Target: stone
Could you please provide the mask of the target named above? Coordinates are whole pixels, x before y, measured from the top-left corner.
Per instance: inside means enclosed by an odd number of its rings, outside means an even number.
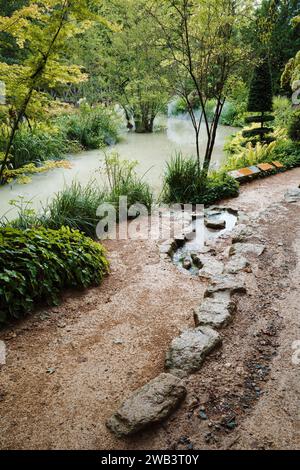
[[[206,256],[199,256],[199,260],[202,266],[199,272],[199,276],[202,278],[206,279],[210,279],[212,277],[223,273],[224,267],[223,263],[212,257]]]
[[[192,266],[192,260],[188,257],[184,259],[182,263],[183,268],[187,270],[190,270]]]
[[[162,373],[132,394],[111,417],[106,423],[107,427],[119,437],[133,435],[151,425],[161,422],[171,414],[179,405],[186,395],[186,389],[184,384],[179,378],[167,373]]]
[[[215,293],[225,291],[229,292],[229,294],[242,293],[242,294],[246,293],[246,286],[244,281],[236,278],[237,277],[232,275],[226,274],[221,275],[212,277],[210,286],[206,290],[204,296],[205,298],[212,297]]]
[[[177,248],[175,240],[170,240],[166,241],[162,244],[161,244],[159,248],[160,250],[160,254],[165,255],[171,256],[176,249]]]
[[[185,236],[184,234],[179,234],[175,236],[175,239],[176,247],[182,247],[184,245],[185,241],[186,241]]]
[[[244,224],[240,224],[238,225],[237,225],[232,233],[232,243],[245,242],[253,235],[253,230],[248,226]]]
[[[211,219],[205,219],[205,226],[210,229],[217,230],[222,230],[226,228],[226,221],[222,219],[215,219],[217,220]]]
[[[257,257],[262,255],[266,248],[266,246],[262,244],[242,243],[235,243],[230,249],[230,253],[229,251],[230,256],[235,256],[235,255],[239,256],[248,254],[257,256]]]
[[[244,270],[250,266],[250,265],[249,261],[244,257],[235,255],[237,256],[233,256],[227,264],[225,268],[225,273],[232,274],[236,274],[239,272]]]
[[[191,253],[191,257],[193,261],[194,265],[200,269],[203,267],[203,263],[202,263],[200,255],[196,253]]]
[[[230,293],[225,291],[216,293],[211,297],[205,299],[198,309],[194,311],[194,319],[196,327],[203,326],[210,326],[218,329],[227,326],[231,322],[232,318],[232,314],[234,314],[236,310],[236,304],[232,301],[230,297]]]
[[[220,336],[216,331],[209,327],[205,326],[194,329],[185,330],[181,335],[173,340],[169,350],[166,355],[166,359],[165,363],[166,369],[172,373],[181,377],[188,375],[199,370],[202,365],[204,360],[209,353],[222,343]]]
[[[291,203],[295,203],[299,201],[300,201],[300,189],[298,188],[290,190],[284,196],[286,202]]]

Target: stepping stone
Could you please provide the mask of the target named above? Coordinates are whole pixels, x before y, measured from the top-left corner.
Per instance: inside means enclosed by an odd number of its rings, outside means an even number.
[[[244,224],[240,224],[236,226],[232,233],[232,243],[235,244],[239,242],[246,242],[253,234],[253,230],[248,226]]]
[[[245,282],[239,279],[235,276],[227,274],[212,277],[210,286],[206,290],[204,294],[204,298],[211,297],[218,292],[227,291],[231,294],[239,293],[243,294],[247,292]]]
[[[272,165],[274,165],[277,169],[281,169],[284,168],[284,165],[278,161],[274,161],[273,163],[272,161]]]
[[[185,270],[190,270],[192,266],[192,259],[188,257],[183,260],[182,265]]]
[[[296,188],[296,189],[289,190],[285,195],[285,201],[289,203],[295,203],[299,201],[300,199],[300,189]]]
[[[232,170],[234,171],[230,171],[229,170],[228,175],[237,180],[241,179],[243,177],[238,170]]]
[[[258,164],[257,167],[261,170],[265,172],[267,172],[273,170],[274,170],[274,166],[268,163],[260,163],[262,164]]]
[[[250,166],[249,168],[255,176],[255,174],[257,174],[261,173],[261,170],[256,166]]]
[[[239,170],[239,173],[244,176],[246,177],[247,176],[252,176],[254,173],[250,167],[246,167],[248,168],[243,168]]]
[[[166,355],[165,367],[172,373],[181,377],[188,375],[197,371],[201,368],[204,360],[208,354],[221,344],[221,339],[218,333],[210,327],[205,326],[194,329],[189,329],[185,331],[178,337],[173,340],[169,350]]]
[[[203,267],[199,270],[199,277],[205,279],[209,279],[217,275],[219,275],[223,273],[224,268],[224,264],[216,259],[212,257],[199,256],[198,259]]]
[[[226,227],[226,221],[222,219],[217,220],[211,219],[205,219],[205,226],[210,229],[217,230],[224,230]]]
[[[238,255],[238,256],[250,254],[250,255],[261,256],[265,250],[266,246],[261,244],[243,243],[236,243],[231,246],[229,254],[232,256]]]
[[[230,323],[232,319],[232,315],[236,310],[236,305],[232,300],[231,302],[230,293],[225,291],[214,294],[214,296],[206,299],[204,301],[200,306],[197,311],[194,312],[194,319],[196,327],[201,326],[210,326],[216,328],[221,328],[226,326]]]
[[[174,240],[168,240],[159,246],[160,254],[165,254],[171,256],[176,249],[177,248],[176,243]]]
[[[232,274],[236,274],[239,272],[244,270],[250,266],[250,264],[248,260],[244,257],[239,255],[235,255],[237,256],[233,256],[227,264],[225,268],[225,273]]]
[[[160,422],[166,418],[175,410],[186,395],[186,389],[183,382],[179,378],[169,374],[163,373],[133,393],[132,396],[125,400],[121,406],[106,423],[107,427],[119,437],[132,435],[152,425]]]

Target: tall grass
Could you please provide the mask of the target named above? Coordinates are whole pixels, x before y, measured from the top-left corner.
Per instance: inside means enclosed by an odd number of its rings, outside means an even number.
[[[98,207],[103,203],[111,203],[115,208],[118,216],[119,204],[119,198],[122,196],[127,196],[127,204],[128,208],[137,203],[145,205],[149,211],[153,204],[153,195],[149,185],[138,176],[135,171],[136,162],[129,162],[125,160],[121,160],[118,154],[115,153],[106,157],[105,166],[105,170],[109,183],[107,188],[100,188],[96,182],[91,182],[85,186],[74,180],[70,186],[66,186],[54,196],[54,198],[45,206],[39,215],[32,209],[30,201],[26,201],[22,198],[16,201],[12,201],[12,205],[18,210],[18,217],[14,220],[10,222],[5,217],[0,222],[0,226],[10,226],[20,229],[24,229],[38,227],[42,226],[51,229],[60,229],[63,225],[77,230],[92,238],[96,238],[96,228],[100,218],[96,215]]]
[[[195,185],[199,185],[199,179],[196,177],[197,173],[197,161],[192,157],[184,158],[181,152],[177,152],[166,165],[166,170],[164,176],[163,200],[167,203],[184,203],[190,201],[196,190]]]
[[[67,140],[59,128],[49,126],[45,124],[36,124],[31,129],[27,124],[23,124],[18,131],[15,136],[11,152],[11,157],[10,162],[13,166],[14,170],[20,168],[29,163],[33,163],[37,164],[42,163],[47,160],[61,159],[66,152],[68,151],[69,147]],[[0,146],[2,151],[5,151],[8,136],[3,126],[1,129]]]
[[[105,154],[105,162],[104,171],[108,180],[109,188],[107,197],[107,201],[113,204],[118,211],[119,199],[122,195],[127,197],[127,208],[138,203],[146,206],[149,211],[153,204],[153,194],[149,185],[149,184],[143,181],[143,177],[138,176],[135,170],[137,165],[136,161],[121,160],[119,155],[115,152],[114,152],[109,155]]]
[[[62,226],[68,226],[71,228],[76,229],[95,239],[95,230],[99,219],[96,215],[97,209],[106,197],[106,193],[98,187],[96,183],[92,182],[85,186],[75,180],[70,186],[66,186],[62,191],[58,192],[46,208],[40,219],[42,225],[48,228],[54,229],[58,229]]]
[[[197,168],[197,164],[194,157],[189,157],[185,158],[181,153],[176,153],[167,164],[164,179],[164,187],[162,195],[162,201],[168,204],[174,203],[185,204],[203,204],[208,205],[213,203],[220,199],[228,197],[234,197],[238,195],[239,185],[234,179],[230,177],[224,172],[217,172],[211,173],[206,178],[202,173],[198,174]]]

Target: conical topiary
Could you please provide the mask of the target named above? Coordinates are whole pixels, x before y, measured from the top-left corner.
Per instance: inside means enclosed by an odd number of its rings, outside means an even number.
[[[247,110],[249,112],[260,113],[246,118],[246,123],[257,123],[261,124],[261,128],[256,128],[244,131],[243,136],[248,138],[259,136],[260,140],[264,140],[266,134],[272,133],[273,129],[266,126],[265,124],[274,120],[274,116],[270,114],[265,114],[273,111],[273,104],[272,81],[269,63],[268,59],[264,58],[255,68],[250,87]]]

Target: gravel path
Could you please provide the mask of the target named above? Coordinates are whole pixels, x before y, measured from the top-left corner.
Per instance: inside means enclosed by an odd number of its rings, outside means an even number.
[[[83,293],[67,293],[61,307],[39,310],[35,315],[0,333],[0,338],[7,345],[7,364],[0,368],[0,449],[104,449],[275,448],[295,449],[299,447],[299,365],[292,364],[293,342],[300,339],[299,320],[300,262],[300,204],[281,204],[270,209],[256,224],[256,238],[266,243],[269,250],[251,267],[255,275],[249,287],[250,296],[239,298],[238,312],[232,325],[222,331],[224,347],[212,355],[203,369],[188,379],[188,396],[184,405],[166,423],[135,438],[119,441],[105,427],[105,421],[127,395],[162,371],[165,353],[172,338],[185,328],[193,325],[193,310],[201,300],[206,285],[198,279],[180,273],[175,266],[160,259],[157,245],[150,241],[122,241],[106,242],[113,271],[100,287]],[[243,186],[240,197],[225,203],[253,214],[281,200],[285,191],[300,183],[300,169]]]

